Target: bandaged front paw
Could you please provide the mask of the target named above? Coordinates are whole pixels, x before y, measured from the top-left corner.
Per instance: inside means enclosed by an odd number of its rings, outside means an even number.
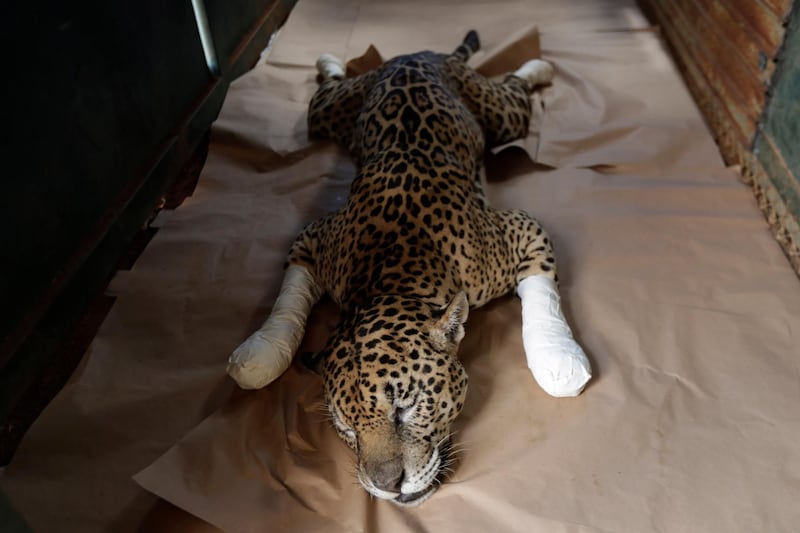
[[[529,368],[538,384],[549,394],[556,397],[570,397],[579,395],[591,377],[591,365],[583,350],[576,342],[561,310],[560,299],[555,282],[542,276],[532,276],[522,280],[516,289],[522,303],[522,329],[523,343]]]
[[[229,359],[227,373],[244,389],[257,389],[265,386],[279,377],[290,365],[293,357],[304,335],[306,321],[312,307],[324,293],[306,267],[291,265],[286,270],[280,291],[270,316],[261,328],[245,340],[233,353]]]

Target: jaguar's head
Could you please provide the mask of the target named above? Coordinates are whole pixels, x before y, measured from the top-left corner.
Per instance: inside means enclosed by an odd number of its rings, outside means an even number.
[[[320,370],[323,376],[327,407],[338,434],[356,452],[358,478],[366,490],[377,497],[391,500],[400,505],[417,505],[429,497],[442,482],[451,460],[451,425],[462,409],[467,389],[467,375],[457,355],[468,313],[468,304],[465,294],[459,293],[446,307],[438,308],[414,299],[395,296],[381,296],[359,309],[341,325],[322,354]]]

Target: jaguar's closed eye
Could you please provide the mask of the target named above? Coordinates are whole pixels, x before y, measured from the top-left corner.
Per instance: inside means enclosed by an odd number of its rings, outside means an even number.
[[[346,425],[341,419],[335,409],[330,409],[330,410],[334,424],[337,428],[349,438],[354,439],[355,437],[355,431]]]

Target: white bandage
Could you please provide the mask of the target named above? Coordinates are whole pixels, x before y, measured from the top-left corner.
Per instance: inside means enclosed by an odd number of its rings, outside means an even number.
[[[578,396],[591,377],[591,367],[588,359],[582,349],[575,341],[561,309],[559,295],[554,281],[542,276],[532,276],[522,280],[516,289],[522,303],[522,329],[523,343],[529,368],[539,385],[549,394],[556,397],[565,397]]]
[[[531,90],[537,86],[549,83],[552,81],[554,74],[554,67],[549,63],[539,59],[535,59],[527,62],[521,66],[518,70],[514,72],[514,75],[527,81],[528,85]]]
[[[316,61],[316,67],[318,71],[324,79],[339,78],[345,78],[345,65],[340,59],[330,54],[321,54]]]
[[[269,317],[260,329],[247,338],[231,355],[227,368],[228,373],[243,389],[257,389],[265,386],[277,378],[290,366],[293,357],[304,335],[306,321],[312,307],[320,298],[324,291],[316,282],[307,268],[297,265],[291,265],[286,270],[278,298]]]

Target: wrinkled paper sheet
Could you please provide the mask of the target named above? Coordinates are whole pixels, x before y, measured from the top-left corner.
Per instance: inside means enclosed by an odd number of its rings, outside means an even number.
[[[647,25],[632,2],[578,0],[391,2],[300,0],[264,62],[233,84],[213,133],[210,155],[195,194],[169,218],[131,271],[118,274],[110,289],[119,298],[74,377],[31,430],[2,478],[3,489],[36,531],[132,531],[160,498],[143,531],[272,531],[566,531],[795,531],[800,517],[800,287],[747,188],[723,164],[700,115],[654,32]],[[420,507],[408,510],[368,497],[355,480],[352,454],[338,439],[322,411],[322,380],[297,364],[264,391],[238,392],[224,373],[227,356],[266,316],[277,293],[287,247],[304,225],[342,204],[355,170],[344,153],[332,145],[307,141],[304,113],[315,86],[314,60],[323,51],[354,59],[370,48],[384,58],[424,48],[451,51],[469,28],[478,29],[485,47],[472,64],[511,68],[535,55],[536,25],[541,31],[541,56],[556,65],[556,80],[533,100],[537,110],[530,138],[488,159],[488,195],[496,207],[529,209],[551,233],[558,257],[565,312],[593,364],[596,376],[578,399],[554,399],[541,392],[527,369],[521,341],[519,301],[511,295],[471,313],[460,354],[470,375],[469,397],[457,424],[460,461],[450,481]],[[338,316],[331,303],[316,307],[302,350],[319,348]]]

